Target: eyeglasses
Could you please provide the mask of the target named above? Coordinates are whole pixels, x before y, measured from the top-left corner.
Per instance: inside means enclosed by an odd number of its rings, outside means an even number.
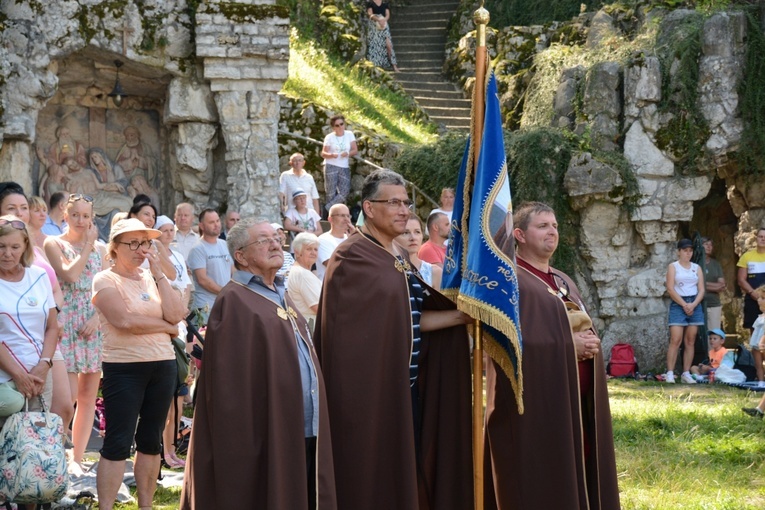
[[[93,197],[92,197],[88,195],[78,193],[76,194],[70,194],[68,201],[69,202],[74,202],[79,200],[83,200],[89,203],[93,203]]]
[[[303,162],[306,160],[303,158],[295,158],[294,157],[293,162]]]
[[[144,248],[149,248],[152,243],[148,240],[141,241],[133,240],[129,242],[119,242],[119,244],[127,245],[131,251],[136,251],[139,247]]]
[[[412,210],[413,206],[413,202],[410,200],[402,200],[393,198],[395,199],[381,200],[366,200],[373,203],[380,203],[387,204],[389,207],[399,209],[403,204],[407,209]]]
[[[338,122],[334,124],[334,127],[340,127],[345,125],[344,122]]]
[[[18,230],[22,230],[22,231],[26,229],[26,226],[24,222],[20,220],[7,220],[4,219],[0,220],[0,227],[7,225],[9,225],[13,228]]]
[[[279,245],[283,244],[282,243],[281,237],[277,236],[275,237],[265,238],[251,242],[239,248],[240,251],[247,247],[251,245],[255,245],[259,247],[266,245],[270,245],[272,243]]]
[[[349,214],[333,214],[329,216],[332,217],[347,218],[351,218],[351,215]]]

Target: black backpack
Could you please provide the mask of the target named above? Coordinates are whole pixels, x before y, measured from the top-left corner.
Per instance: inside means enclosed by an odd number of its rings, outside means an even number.
[[[739,344],[736,352],[734,355],[734,364],[733,368],[739,370],[745,374],[747,382],[756,380],[756,373],[755,362],[752,354],[743,344]]]

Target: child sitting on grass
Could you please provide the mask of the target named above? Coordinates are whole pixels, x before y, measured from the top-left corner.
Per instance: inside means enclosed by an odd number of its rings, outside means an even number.
[[[725,338],[725,333],[720,329],[711,329],[708,337],[710,349],[708,352],[708,358],[699,364],[691,367],[690,371],[694,378],[699,375],[707,375],[713,370],[719,368],[724,356],[728,351],[723,345]]]

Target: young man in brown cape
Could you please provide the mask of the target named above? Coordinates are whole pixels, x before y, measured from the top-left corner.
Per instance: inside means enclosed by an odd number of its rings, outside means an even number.
[[[267,221],[247,219],[237,223],[228,233],[227,243],[237,269],[232,279],[220,292],[211,311],[207,332],[191,440],[181,500],[181,509],[250,508],[276,510],[336,510],[329,424],[323,380],[306,323],[284,291],[283,280],[275,275],[283,263],[281,239]]]
[[[361,195],[365,224],[361,230],[339,245],[330,259],[324,281],[316,327],[316,343],[326,384],[332,435],[338,505],[339,510],[463,510],[473,508],[469,346],[464,325],[467,319],[449,300],[422,282],[408,262],[405,250],[393,241],[406,228],[411,206],[401,175],[380,169],[367,176]]]
[[[586,325],[573,331],[566,309],[566,302],[573,303],[584,311],[581,297],[573,281],[566,275],[550,266],[549,262],[558,245],[557,222],[553,210],[544,204],[533,202],[521,205],[515,212],[513,220],[517,254],[520,317],[523,345],[524,415],[519,415],[510,381],[496,364],[490,363],[486,370],[487,388],[485,478],[485,509],[616,510],[620,508],[610,412],[603,361],[599,351],[600,342],[588,319]]]

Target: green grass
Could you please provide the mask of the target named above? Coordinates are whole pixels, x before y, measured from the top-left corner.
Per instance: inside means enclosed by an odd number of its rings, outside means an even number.
[[[721,385],[669,385],[618,380],[611,380],[609,386],[622,510],[762,510],[765,506],[765,421],[752,419],[740,411],[740,407],[754,407],[761,395]],[[167,510],[179,508],[180,488],[167,489],[157,488],[154,509]],[[134,504],[115,506],[125,510],[138,509]]]
[[[643,509],[659,510],[664,509],[735,510],[762,509],[765,505],[765,422],[747,417],[739,408],[755,406],[760,395],[721,385],[675,386],[627,381],[611,381],[609,387],[622,506],[624,510]]]
[[[395,142],[404,143],[427,143],[435,138],[435,125],[414,120],[409,99],[393,92],[376,82],[356,67],[352,67],[327,54],[311,42],[303,40],[293,34],[290,45],[289,77],[283,88],[282,92],[291,97],[298,97],[345,115],[348,121],[356,125],[371,129]]]

